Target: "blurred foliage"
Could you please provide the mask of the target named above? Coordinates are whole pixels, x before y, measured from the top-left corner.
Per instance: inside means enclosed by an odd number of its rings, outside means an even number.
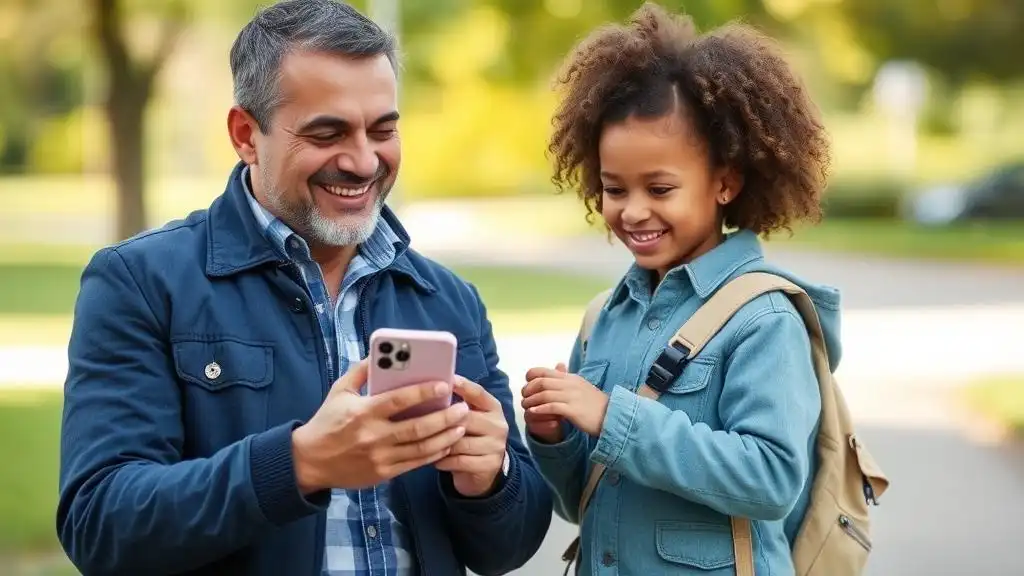
[[[1021,33],[1021,24],[1024,20],[1024,1],[1012,0],[846,0],[837,3],[839,11],[851,24],[866,47],[879,59],[902,59],[915,60],[931,68],[940,76],[957,84],[962,84],[970,80],[1006,81],[1019,78],[1024,74],[1019,58],[1024,52],[1024,37]]]
[[[906,0],[664,0],[663,6],[688,12],[704,30],[737,18],[758,25],[782,41],[826,114],[837,147],[837,176],[858,186],[864,202],[846,201],[857,194],[833,194],[831,211],[878,214],[889,210],[881,192],[895,187],[874,182],[959,178],[1021,151],[1024,138],[1007,129],[1023,117],[1016,59],[1024,40],[1005,31],[1024,18],[1024,3],[1008,0]],[[545,148],[554,101],[550,83],[562,59],[589,30],[611,21],[621,22],[642,3],[636,0],[400,0],[404,147],[402,189],[417,197],[550,192]],[[110,63],[94,38],[88,2],[67,3],[63,0],[0,0],[0,172],[58,174],[111,171],[112,144],[102,108]],[[239,28],[266,0],[181,1],[193,24],[171,56],[140,121],[151,128],[141,142],[149,148],[142,160],[151,176],[220,174],[236,159],[223,133],[223,113],[231,98],[226,53]],[[928,100],[922,115],[919,162],[906,173],[898,173],[886,162],[885,119],[874,110],[869,93],[878,65],[891,58],[918,58],[930,71]],[[147,64],[166,21],[176,18],[175,0],[123,0],[125,44],[137,63]],[[204,77],[203,93],[196,93],[195,74]],[[370,0],[354,0],[355,7],[368,12]]]

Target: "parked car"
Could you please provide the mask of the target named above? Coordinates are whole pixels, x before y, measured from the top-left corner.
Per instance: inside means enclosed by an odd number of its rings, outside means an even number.
[[[954,183],[935,185],[907,197],[902,207],[904,218],[925,225],[944,225],[962,221],[1004,219],[1024,219],[1024,161],[1000,166],[977,179],[964,183]]]

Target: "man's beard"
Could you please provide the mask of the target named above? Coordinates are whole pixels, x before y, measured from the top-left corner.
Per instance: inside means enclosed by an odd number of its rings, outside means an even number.
[[[275,188],[268,188],[266,197],[268,208],[308,242],[326,246],[349,246],[361,244],[370,238],[375,230],[387,195],[392,185],[386,183],[387,171],[374,177],[372,188],[365,193],[376,195],[365,216],[353,214],[341,220],[330,218],[322,213],[312,196],[296,195],[290,200],[282,191]],[[317,178],[311,178],[308,189],[312,192]],[[264,174],[263,182],[269,183],[273,181]]]

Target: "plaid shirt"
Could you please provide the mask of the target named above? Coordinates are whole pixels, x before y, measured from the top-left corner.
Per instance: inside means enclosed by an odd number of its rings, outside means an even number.
[[[364,278],[392,264],[396,254],[395,244],[401,242],[382,218],[371,237],[361,245],[348,267],[336,302],[332,304],[319,266],[311,257],[307,243],[256,201],[249,187],[249,170],[246,166],[241,175],[255,217],[267,237],[282,255],[297,266],[305,289],[314,304],[328,358],[328,372],[332,381],[346,372],[351,362],[360,360],[364,355],[363,346],[356,329],[355,317]],[[357,491],[333,490],[327,516],[324,569],[323,576],[411,576],[416,572],[411,553],[411,543],[406,529],[394,516],[388,507],[389,493],[387,483]]]

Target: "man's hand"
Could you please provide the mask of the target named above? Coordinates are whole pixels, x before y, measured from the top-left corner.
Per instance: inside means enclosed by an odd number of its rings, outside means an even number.
[[[549,444],[555,444],[563,440],[563,431],[562,424],[565,418],[557,415],[539,414],[526,410],[525,400],[528,396],[528,388],[525,384],[522,392],[525,422],[528,433],[539,441]],[[526,375],[527,382],[540,376],[543,369],[534,368],[528,371]],[[556,371],[566,374],[567,370],[563,363],[559,363],[556,367]]]
[[[491,491],[502,471],[506,451],[509,428],[499,401],[478,384],[457,376],[455,390],[466,402],[455,405],[467,405],[472,409],[465,421],[466,435],[453,446],[450,454],[435,465],[437,469],[452,473],[455,491],[466,497],[479,497]]]
[[[598,388],[578,375],[544,368],[534,368],[527,373],[528,382],[523,391],[523,399],[522,405],[527,414],[538,416],[560,416],[566,418],[582,431],[592,436],[598,436],[602,427],[608,404],[608,397]]]
[[[375,485],[408,471],[440,460],[450,453],[454,444],[465,435],[468,425],[467,416],[470,411],[466,405],[455,404],[445,410],[393,423],[390,417],[422,402],[449,394],[450,384],[439,382],[406,387],[369,397],[362,397],[358,392],[368,377],[366,360],[353,367],[333,385],[324,403],[312,418],[292,433],[293,451],[299,488],[305,494],[329,488],[357,489]]]

